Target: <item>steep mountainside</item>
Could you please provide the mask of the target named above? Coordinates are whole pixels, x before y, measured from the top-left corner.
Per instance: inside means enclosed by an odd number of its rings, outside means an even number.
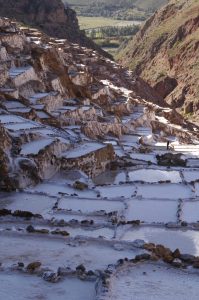
[[[105,52],[93,42],[89,39],[86,36],[79,28],[78,22],[75,11],[69,8],[65,8],[65,7],[61,0],[20,0],[7,0],[9,1],[0,0],[0,16],[14,18],[18,21],[22,22],[29,25],[34,26],[40,29],[47,34],[54,37],[59,38],[65,38],[74,43],[78,43],[83,46],[94,49],[108,57],[110,55]]]
[[[139,32],[118,55],[119,60],[126,66],[129,66],[133,71],[151,84],[165,99],[173,107],[190,114],[196,113],[196,118],[199,113],[199,104],[198,100],[199,96],[199,0],[179,0],[177,1],[172,1],[166,6],[157,12],[147,21]]]

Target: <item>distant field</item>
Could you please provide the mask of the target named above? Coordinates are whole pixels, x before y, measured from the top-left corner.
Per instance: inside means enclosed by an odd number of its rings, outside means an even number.
[[[170,0],[61,0],[75,10],[79,16],[90,17],[100,17],[111,18],[119,20],[134,20],[141,21],[145,20],[157,9],[161,6],[167,3]]]
[[[126,21],[116,20],[111,18],[97,17],[86,17],[78,16],[79,24],[81,29],[87,29],[103,27],[112,26],[123,26],[138,25],[142,23],[138,21]]]

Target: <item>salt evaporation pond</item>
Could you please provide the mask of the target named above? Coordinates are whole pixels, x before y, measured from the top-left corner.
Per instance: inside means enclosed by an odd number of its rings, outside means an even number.
[[[171,299],[180,300],[198,300],[199,288],[199,275],[186,270],[181,270],[172,268],[165,265],[154,265],[149,263],[147,264],[141,264],[127,268],[124,268],[112,277],[110,290],[105,297],[100,299],[107,300],[161,300],[173,300]]]
[[[13,300],[28,300],[26,299],[37,300],[41,299],[44,300],[53,300],[57,299],[62,300],[83,300],[81,299],[91,300],[95,299],[95,282],[82,281],[75,278],[66,278],[62,281],[55,284],[49,283],[45,281],[41,278],[33,275],[12,273],[6,273],[0,272],[0,299]]]
[[[179,248],[182,253],[188,253],[197,256],[199,256],[199,233],[198,231],[190,230],[180,230],[152,227],[142,227],[135,229],[131,228],[126,231],[123,233],[121,238],[122,240],[133,241],[137,239],[141,239],[148,243],[149,242],[151,242],[157,244],[161,244],[169,248],[173,251],[178,248]]]
[[[139,169],[141,170],[132,171],[128,173],[129,179],[131,181],[142,181],[146,182],[153,183],[161,181],[168,181],[168,180],[173,183],[178,183],[182,182],[182,180],[178,171],[167,171],[152,169]]]

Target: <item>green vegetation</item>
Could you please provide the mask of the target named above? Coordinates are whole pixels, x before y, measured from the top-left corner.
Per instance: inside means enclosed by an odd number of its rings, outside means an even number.
[[[110,26],[94,28],[85,30],[86,33],[88,37],[95,41],[96,45],[97,44],[112,55],[115,56],[116,53],[121,44],[122,44],[128,40],[126,39],[128,39],[137,33],[140,27],[138,25],[135,25],[131,26]]]
[[[78,15],[82,16],[93,17],[105,17],[124,20],[140,20],[142,21],[149,17],[156,9],[168,2],[168,0],[63,0],[65,3],[75,9]]]
[[[141,23],[140,21],[126,21],[116,20],[111,18],[97,17],[86,17],[78,16],[78,18],[79,24],[81,29],[91,29],[95,28],[112,26],[123,27],[135,25],[137,25]]]
[[[92,39],[105,50],[114,55],[115,55],[120,45],[125,45],[128,40],[138,31],[138,26],[145,20],[158,8],[162,5],[167,3],[170,0],[62,0],[64,3],[72,8],[77,12],[80,28],[86,32],[87,36]]]

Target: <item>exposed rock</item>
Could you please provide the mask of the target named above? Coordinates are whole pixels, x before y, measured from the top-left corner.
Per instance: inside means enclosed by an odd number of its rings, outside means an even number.
[[[198,32],[199,18],[198,14],[199,4],[196,0],[180,0],[178,1],[172,1],[166,6],[157,11],[142,27],[135,37],[130,40],[119,55],[119,60],[126,66],[131,68],[137,75],[141,77],[154,87],[159,94],[164,97],[165,101],[173,108],[177,108],[178,111],[188,113],[198,113],[199,109],[197,101],[198,97],[198,86],[199,74],[197,64],[199,57],[199,53],[198,49],[199,45]]]
[[[157,155],[156,157],[159,165],[166,166],[180,166],[185,167],[186,165],[186,160],[185,160],[181,158],[182,154],[164,153],[166,154],[161,155]]]
[[[84,265],[82,263],[80,266],[79,264],[76,268],[77,271],[80,272],[85,273],[86,269]]]
[[[84,190],[88,188],[88,185],[86,183],[78,181],[76,181],[73,185],[74,188],[78,190]]]
[[[61,0],[51,0],[51,3],[47,0],[34,0],[34,3],[30,0],[24,0],[20,1],[10,0],[6,2],[1,0],[0,1],[0,5],[1,7],[0,16],[14,18],[19,21],[32,26],[36,27],[45,32],[45,33],[58,39],[67,39],[74,43],[79,43],[80,45],[88,47],[98,51],[105,56],[112,57],[105,52],[99,48],[92,40],[88,39],[84,33],[79,28],[78,22],[75,11],[74,11],[68,7],[64,7],[64,5]]]
[[[35,232],[35,228],[31,225],[28,225],[26,229],[26,231],[30,233],[34,233]]]
[[[42,278],[46,281],[53,283],[55,283],[59,281],[61,279],[59,275],[58,277],[58,274],[53,272],[45,272],[42,276]]]
[[[167,76],[162,80],[160,81],[155,84],[154,88],[157,92],[159,94],[164,98],[168,96],[177,86],[178,84],[176,79],[175,78],[171,78],[168,76]]]
[[[178,259],[180,258],[176,258],[172,261],[172,265],[178,268],[182,267],[183,263],[182,265],[182,260]]]
[[[57,229],[53,231],[51,231],[51,234],[56,235],[69,236],[70,234],[66,231],[61,230]]]
[[[173,257],[179,259],[181,256],[180,250],[178,249],[177,249],[173,252],[172,256],[173,254]]]
[[[150,260],[151,259],[151,255],[146,253],[142,253],[144,254],[136,255],[135,260],[137,261],[146,260]]]
[[[0,212],[0,216],[4,216],[11,215],[11,210],[5,209],[1,209]]]
[[[187,263],[194,263],[195,261],[195,256],[188,254],[181,254],[180,257],[181,260]]]
[[[34,214],[28,211],[24,211],[16,210],[15,212],[14,210],[13,216],[18,217],[26,218],[29,219],[35,216],[34,215]]]
[[[27,268],[26,266],[27,271],[32,272],[33,272],[41,266],[41,262],[37,261],[34,261],[36,262],[33,262],[27,265]]]

